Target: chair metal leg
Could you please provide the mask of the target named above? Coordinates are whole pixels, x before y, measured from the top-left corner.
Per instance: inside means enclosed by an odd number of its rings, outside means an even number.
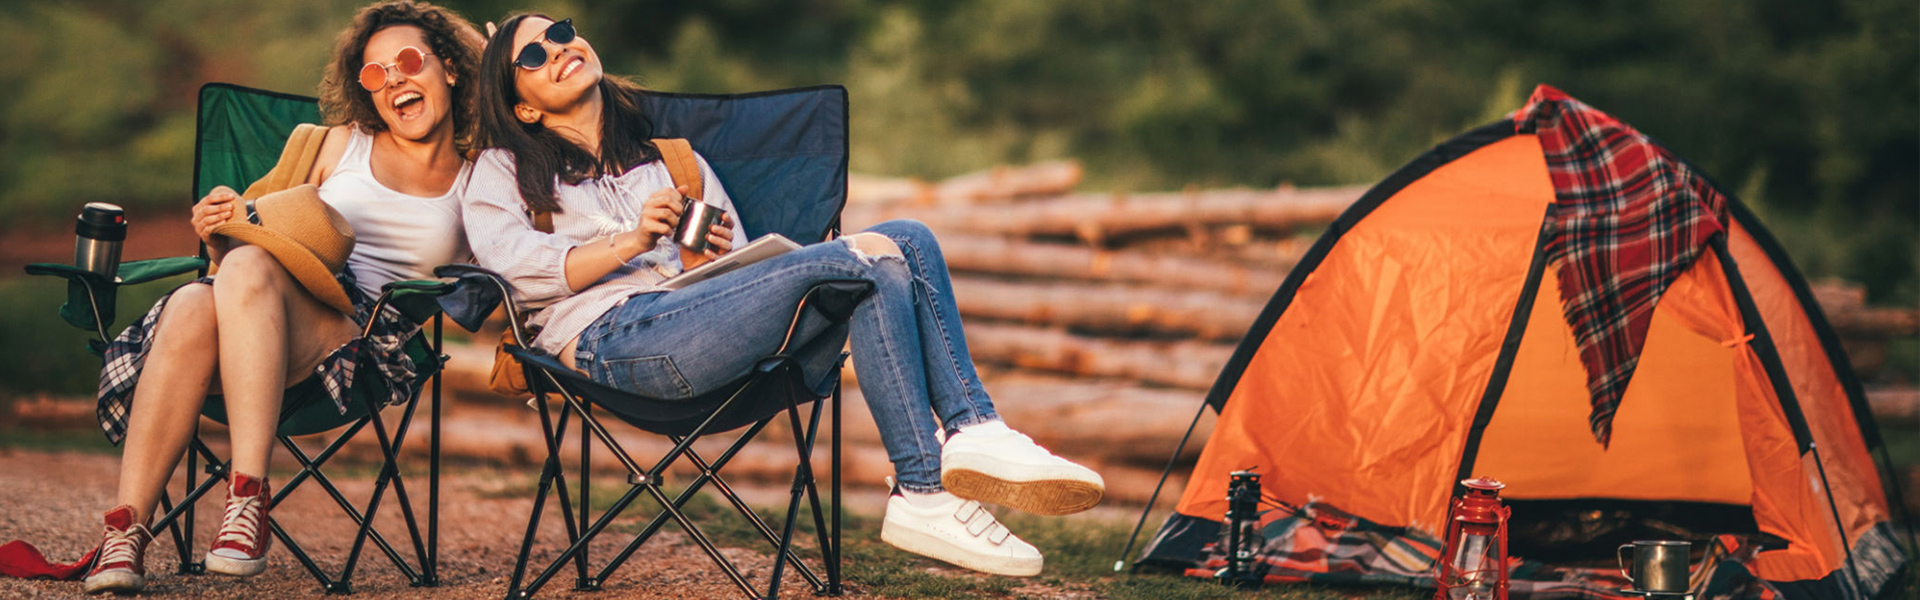
[[[400,491],[398,468],[395,453],[405,434],[416,406],[417,394],[410,401],[398,428],[396,437],[390,439],[376,404],[372,397],[367,395],[361,396],[369,411],[368,417],[375,431],[376,439],[383,455],[383,464],[365,514],[345,562],[339,582],[344,594],[350,591],[352,576],[360,554],[370,533],[374,533],[373,522],[390,484],[394,486],[404,509],[417,556],[424,556],[424,549],[417,527],[413,527],[413,521],[410,508],[406,506],[404,493]],[[404,560],[396,560],[396,564],[411,583],[418,583],[419,575],[404,564]]]
[[[579,489],[577,519],[577,529],[583,531],[587,528],[591,507],[590,499],[591,457],[592,444],[588,429],[582,426],[579,438],[579,471],[577,477]],[[576,573],[575,591],[596,591],[600,589],[598,580],[588,576],[589,546],[583,545],[575,557]],[[582,418],[583,422],[592,418],[592,406],[588,404],[583,406]]]
[[[842,547],[841,526],[842,506],[841,502],[842,480],[842,453],[841,436],[842,390],[840,381],[835,381],[831,397],[832,405],[832,479],[831,552],[827,561],[827,567],[829,583],[827,592],[828,596],[840,596],[844,594],[841,581],[841,556]]]
[[[348,441],[350,435],[339,438],[319,455],[310,460],[291,438],[281,436],[282,446],[304,467],[289,483],[275,492],[273,501],[276,505],[308,479],[312,480],[323,489],[358,528],[370,522],[371,517],[362,515],[359,510],[320,470],[326,460],[332,457]],[[372,529],[368,535],[398,569],[411,580],[418,576],[402,557],[377,529]]]
[[[777,558],[787,556],[791,547],[792,537],[799,515],[799,510],[802,494],[812,489],[813,483],[810,455],[821,412],[818,403],[814,407],[811,427],[802,428],[794,389],[789,388],[787,394],[788,406],[787,410],[799,463],[796,467],[783,532],[778,543],[776,558],[766,596],[766,600],[777,600],[780,582],[787,562]],[[816,592],[821,591],[816,582]]]
[[[423,573],[421,585],[436,588],[440,583],[437,570],[438,558],[438,508],[441,450],[442,374],[449,357],[443,354],[442,331],[444,313],[435,313],[433,326],[434,334],[432,350],[439,358],[441,365],[431,378],[431,386],[433,403],[430,420],[431,429],[429,471],[429,504],[428,509],[427,556],[422,567]]]
[[[181,556],[178,568],[179,574],[201,574],[205,572],[204,563],[192,560],[195,532],[194,524],[196,497],[191,496],[182,502],[185,510],[182,529],[184,533],[184,543],[178,547]],[[187,489],[197,489],[197,455],[190,449],[187,453]],[[198,425],[197,420],[194,428],[192,445],[200,445],[198,438]]]
[[[547,405],[543,398],[536,398],[535,403],[549,451],[541,472],[534,504],[510,581],[506,598],[510,600],[530,597],[531,592],[522,588],[521,584],[537,532],[548,492],[559,471],[558,457],[554,450],[553,440],[557,433]]]
[[[384,457],[392,466],[391,483],[415,552],[415,560],[424,565],[428,558],[428,554],[409,493],[405,484],[405,479],[399,472],[399,457],[411,430],[413,420],[417,413],[419,395],[416,391],[410,398],[388,447],[382,446]],[[417,586],[422,585],[422,577],[410,577],[410,585]]]
[[[779,533],[747,505],[720,475],[720,470],[778,414],[755,423],[711,464],[690,446],[741,396],[740,392],[722,402],[687,436],[667,436],[676,443],[648,470],[643,471],[593,414],[589,403],[564,386],[549,372],[532,373],[564,400],[557,426],[546,401],[536,402],[549,448],[534,506],[509,585],[508,599],[531,598],[570,563],[576,572],[576,590],[597,589],[669,520],[679,524],[686,534],[749,599],[764,596],[681,509],[709,483],[753,524],[775,549],[778,559],[763,594],[776,597],[789,565],[807,579],[819,596],[845,593],[840,578],[841,495],[840,392],[837,384],[833,392],[833,488],[829,502],[822,502],[812,455],[820,434],[825,408],[818,403],[804,420],[799,412],[797,390],[790,390],[786,412],[795,435],[796,465],[786,517]],[[594,576],[586,576],[587,547],[644,492],[662,508],[643,531]],[[590,508],[592,447],[595,441],[603,444],[629,471],[630,488],[596,518]],[[570,545],[529,579],[527,569],[549,491],[561,499]],[[580,510],[576,513],[567,506],[568,485],[559,458],[569,412],[580,415]],[[807,503],[828,573],[825,582],[793,552],[793,539],[799,524],[801,503]],[[684,456],[701,470],[686,489],[669,499],[659,475]],[[831,502],[831,522],[824,505]]]
[[[714,482],[718,470],[731,460],[746,443],[737,441],[712,464],[707,464],[697,453],[690,450],[687,454],[701,471],[674,500],[675,507],[682,507],[709,483]],[[655,516],[643,530],[611,561],[600,572],[596,578],[604,581],[627,560],[640,547],[662,528],[670,517],[663,512]],[[750,521],[755,523],[765,535],[771,538],[771,530],[737,500],[734,507],[738,510],[747,510]],[[758,434],[772,419],[766,419],[752,425],[743,438]],[[671,442],[679,443],[683,438],[670,435]]]

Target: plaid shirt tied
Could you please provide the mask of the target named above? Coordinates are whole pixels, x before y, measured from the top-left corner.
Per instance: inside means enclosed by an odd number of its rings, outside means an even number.
[[[1590,430],[1603,447],[1610,443],[1611,423],[1634,372],[1646,340],[1655,307],[1664,292],[1705,250],[1710,239],[1724,230],[1727,199],[1688,166],[1636,130],[1550,86],[1542,85],[1513,117],[1518,132],[1534,134],[1541,144],[1557,199],[1546,248],[1546,259],[1556,265],[1564,316],[1571,327],[1586,371],[1591,407]]]

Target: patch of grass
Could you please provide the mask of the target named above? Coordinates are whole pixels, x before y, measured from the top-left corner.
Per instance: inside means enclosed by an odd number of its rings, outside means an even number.
[[[878,541],[877,531],[846,531],[843,539],[848,541],[844,557],[845,575],[851,581],[877,596],[907,598],[1005,598],[1018,586],[1015,579],[989,576],[947,576],[930,572],[928,568],[938,563],[899,551]]]

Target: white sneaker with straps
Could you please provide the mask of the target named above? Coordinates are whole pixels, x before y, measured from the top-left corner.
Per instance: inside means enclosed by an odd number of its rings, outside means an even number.
[[[962,499],[945,491],[910,500],[900,493],[890,496],[883,521],[880,539],[900,549],[984,573],[1018,577],[1037,575],[1041,572],[1044,559],[1037,549],[1014,535],[977,501]]]
[[[1002,505],[1033,514],[1056,516],[1081,512],[1097,505],[1104,495],[1104,481],[1097,472],[1053,454],[1026,436],[996,420],[965,427],[944,442],[942,452],[942,486],[957,496]]]

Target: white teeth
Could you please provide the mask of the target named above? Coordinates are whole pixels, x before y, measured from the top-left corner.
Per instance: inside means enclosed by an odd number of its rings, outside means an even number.
[[[582,66],[584,65],[584,60],[576,58],[576,59],[568,63],[561,73],[560,78],[564,79],[571,76],[575,72]]]
[[[409,91],[397,95],[393,100],[392,105],[397,108],[411,101],[421,99],[423,95],[418,92],[413,91]]]

